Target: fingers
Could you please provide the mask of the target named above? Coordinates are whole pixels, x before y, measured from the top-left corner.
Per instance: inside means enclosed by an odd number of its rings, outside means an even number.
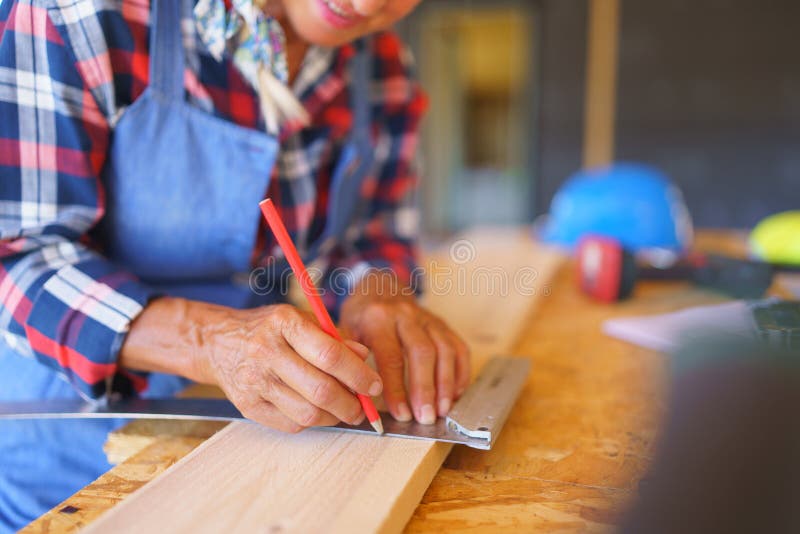
[[[345,339],[344,341],[345,345],[352,350],[365,362],[368,357],[370,352],[368,348],[362,344],[355,341],[351,339]]]
[[[450,409],[455,395],[455,383],[457,351],[452,342],[447,335],[447,332],[442,330],[437,326],[429,326],[425,329],[435,345],[437,353],[435,365],[436,405],[440,417],[446,416]]]
[[[404,375],[405,371],[405,361],[403,349],[397,334],[394,323],[389,322],[375,323],[372,329],[364,334],[366,343],[372,348],[378,370],[383,378],[384,387],[383,396],[388,409],[394,418],[402,422],[410,421],[412,417],[406,396]]]
[[[356,352],[345,344],[336,340],[321,330],[318,326],[298,312],[285,319],[281,326],[283,337],[295,351],[309,363],[328,374],[334,377],[347,387],[354,391],[365,395],[376,396],[382,392],[383,386],[379,374],[365,364],[362,357]]]
[[[435,371],[437,351],[436,346],[428,334],[416,320],[399,321],[397,327],[398,335],[405,349],[409,362],[409,392],[412,408],[416,418],[421,424],[432,424],[436,422],[437,413],[435,405],[436,397]]]
[[[256,422],[264,426],[288,433],[296,433],[304,429],[303,427],[285,416],[279,409],[269,402],[261,400],[250,404],[247,408],[241,409],[242,413],[246,418]]]
[[[267,382],[266,399],[279,409],[281,413],[293,422],[303,428],[318,426],[332,426],[338,424],[340,419],[328,412],[310,403],[299,394],[283,383],[273,379]]]
[[[214,380],[245,416],[267,426],[288,432],[296,432],[305,427],[337,424],[339,420],[358,425],[363,421],[363,411],[357,397],[348,388],[368,394],[380,394],[382,387],[379,375],[364,362],[369,353],[367,348],[356,342],[341,342],[329,336],[311,319],[295,308],[287,305],[277,305],[249,310],[228,310],[209,337],[215,347],[207,364],[213,372]]]
[[[275,359],[273,366],[274,371],[278,378],[299,395],[303,399],[315,407],[322,409],[343,421],[353,424],[360,422],[363,411],[356,397],[334,378],[315,367],[296,354],[291,348],[287,346],[283,355]]]
[[[447,335],[456,351],[455,372],[455,399],[459,398],[470,384],[471,376],[470,351],[465,342],[457,335],[448,329]]]
[[[373,313],[368,324],[360,329],[359,336],[373,351],[378,369],[384,381],[384,396],[388,409],[397,420],[406,421],[411,420],[411,412],[421,424],[434,424],[437,416],[445,416],[450,410],[455,400],[469,383],[469,353],[465,344],[447,326],[443,321],[415,306],[410,308],[406,303],[384,313]],[[404,375],[406,358],[408,362],[408,394],[406,394]]]

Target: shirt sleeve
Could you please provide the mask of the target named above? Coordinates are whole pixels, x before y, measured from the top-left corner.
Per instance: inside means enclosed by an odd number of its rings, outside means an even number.
[[[0,4],[0,194],[0,330],[7,344],[24,356],[32,357],[70,381],[83,397],[99,398],[111,391],[130,393],[146,389],[146,377],[118,369],[117,358],[129,326],[155,293],[88,246],[88,233],[104,214],[103,187],[99,177],[109,140],[111,110],[101,107],[93,91],[102,81],[103,54],[80,62],[40,2],[8,0]],[[86,78],[89,71],[95,79]]]
[[[324,293],[330,309],[337,311],[349,293],[349,289],[370,272],[378,270],[391,272],[397,279],[399,285],[417,293],[421,291],[417,252],[418,220],[417,193],[419,177],[417,151],[420,121],[427,107],[427,98],[413,75],[411,57],[395,34],[386,32],[376,35],[372,42],[376,68],[373,80],[376,161],[373,173],[367,177],[361,191],[360,216],[346,238],[346,243],[337,250],[332,259]]]

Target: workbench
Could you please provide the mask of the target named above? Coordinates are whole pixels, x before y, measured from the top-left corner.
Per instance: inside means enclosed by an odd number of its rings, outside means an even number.
[[[407,526],[406,532],[481,531],[593,532],[610,530],[637,493],[638,484],[652,459],[666,405],[668,366],[665,356],[602,335],[601,323],[608,318],[668,312],[691,306],[719,303],[725,298],[680,282],[641,282],[630,301],[611,306],[591,302],[577,291],[571,261],[557,273],[536,315],[517,342],[513,354],[530,357],[534,365],[532,373],[494,449],[487,452],[456,446],[434,479]],[[179,460],[221,427],[222,422],[137,422],[122,431],[122,443],[109,442],[108,452],[126,460],[27,527],[23,532],[72,532],[87,524]],[[721,252],[742,252],[742,236],[724,232],[704,232],[698,239],[699,249]]]

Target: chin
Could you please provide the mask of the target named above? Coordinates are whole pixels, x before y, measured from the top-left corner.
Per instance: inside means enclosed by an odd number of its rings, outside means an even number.
[[[327,47],[338,47],[355,40],[369,32],[348,31],[344,32],[340,30],[331,31],[326,24],[311,20],[306,19],[292,25],[295,31],[300,38],[310,44]]]
[[[337,47],[353,41],[365,35],[386,29],[408,13],[417,4],[419,0],[401,0],[396,4],[403,7],[399,9],[388,9],[373,17],[364,19],[352,27],[344,28],[338,28],[333,26],[322,17],[318,4],[318,0],[283,0],[283,10],[292,28],[302,40],[314,45],[330,47]]]
[[[289,23],[296,34],[304,41],[310,44],[329,47],[340,46],[357,38],[361,35],[358,27],[344,29],[334,28],[321,17],[315,0],[283,0],[283,10]]]

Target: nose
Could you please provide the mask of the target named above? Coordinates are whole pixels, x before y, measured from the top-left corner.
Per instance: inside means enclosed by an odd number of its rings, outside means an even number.
[[[351,0],[354,9],[359,15],[368,17],[377,14],[381,10],[388,0]]]

